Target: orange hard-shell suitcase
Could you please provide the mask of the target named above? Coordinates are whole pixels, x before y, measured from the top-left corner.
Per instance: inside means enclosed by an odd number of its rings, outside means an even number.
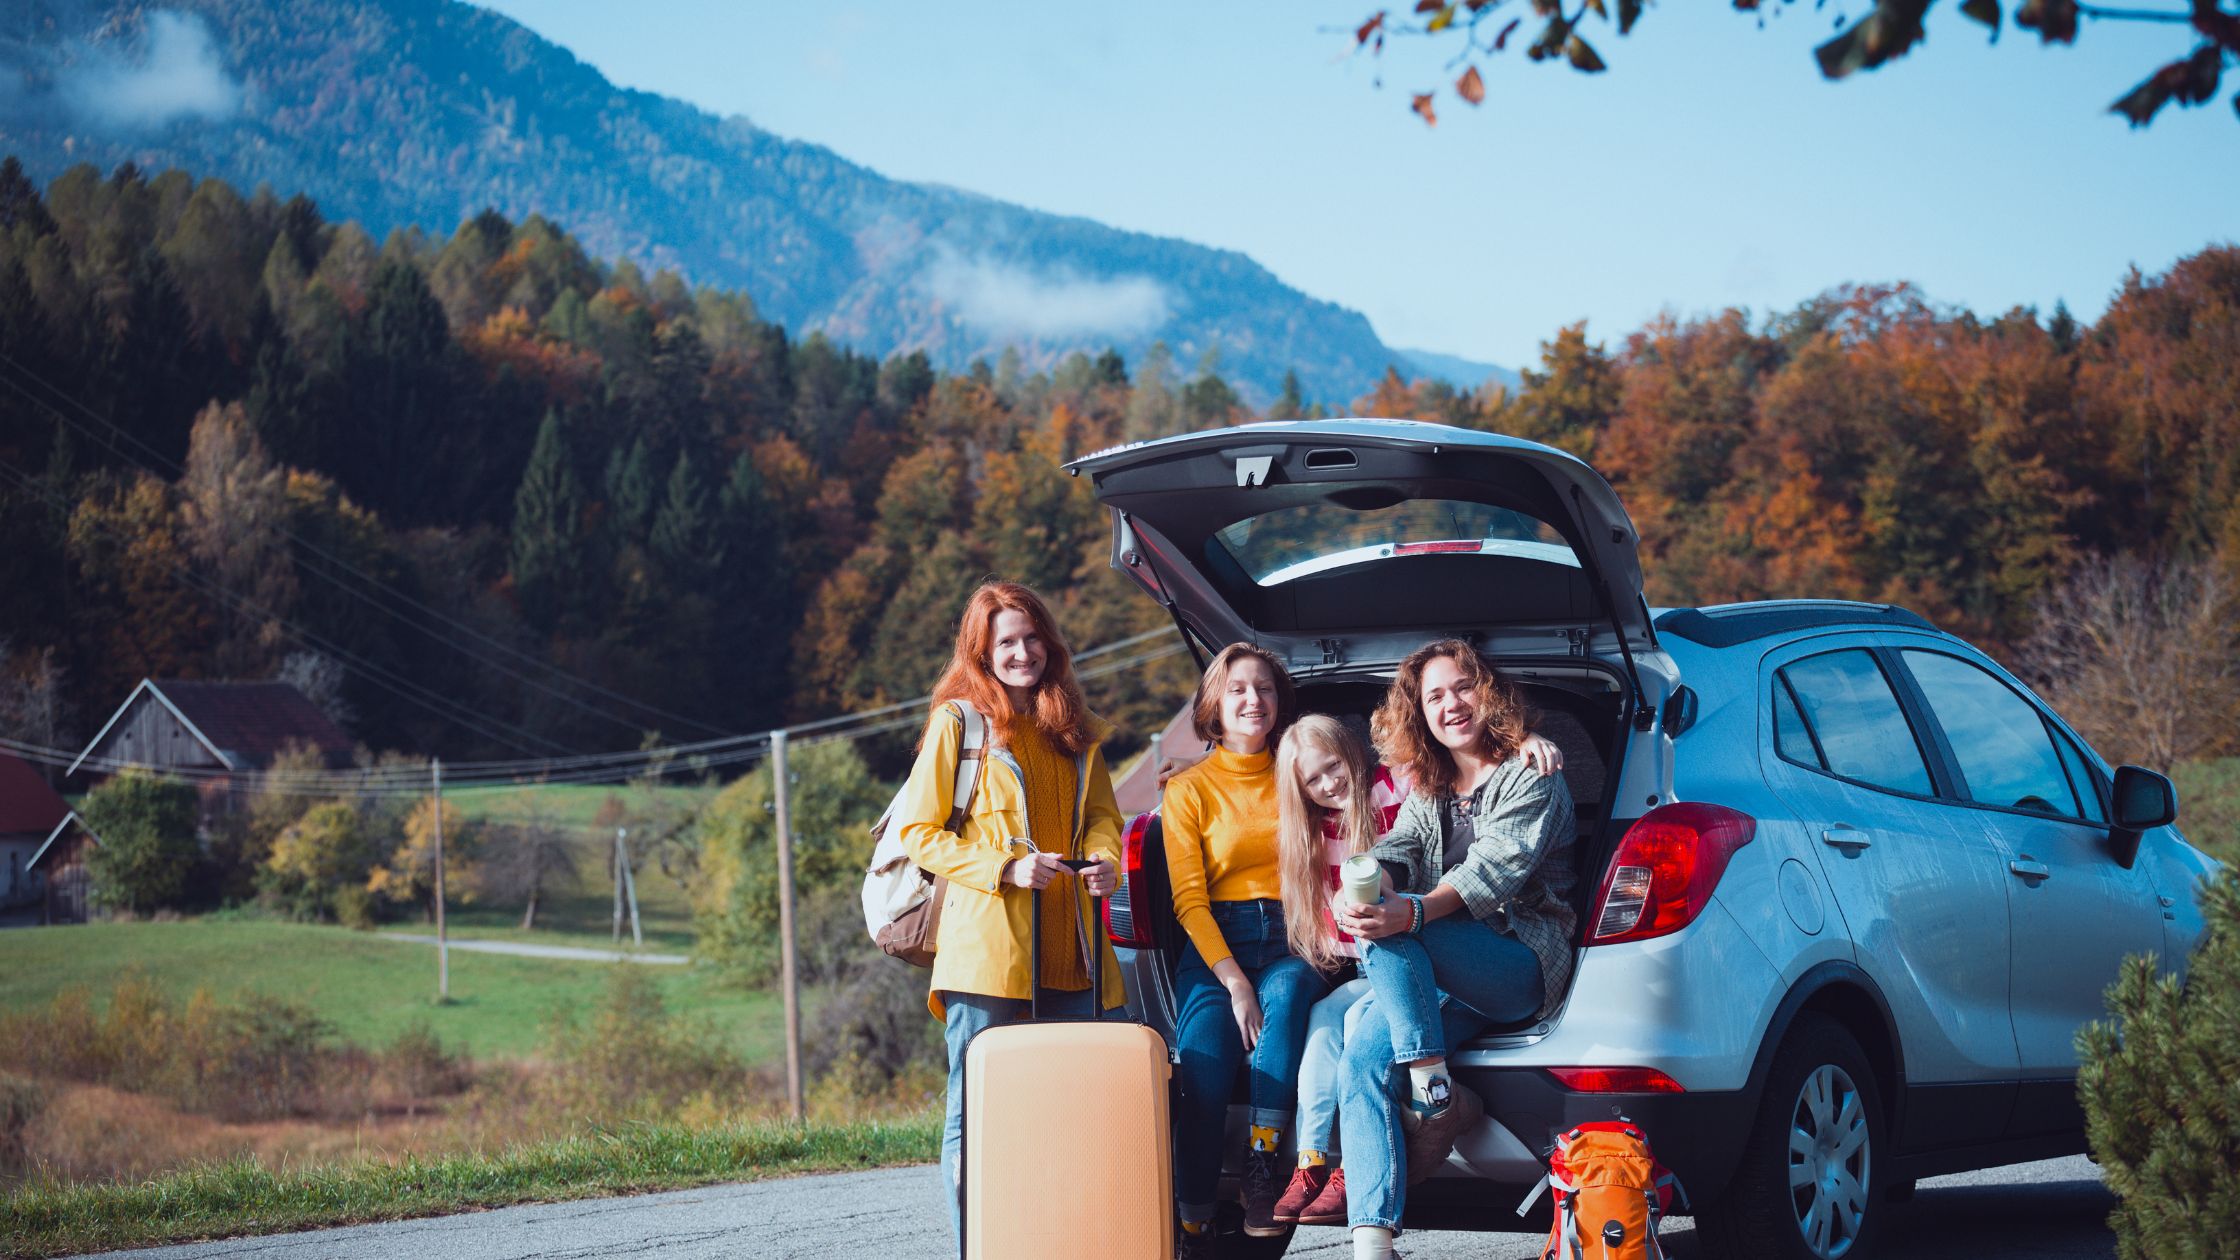
[[[970,1260],[1172,1260],[1174,1245],[1169,1100],[1172,1067],[1167,1045],[1157,1032],[1129,1018],[1104,1019],[1099,959],[1091,962],[1093,1020],[1033,1021],[992,1028],[975,1037],[966,1050],[963,1155],[965,1256]],[[1092,940],[1103,939],[1100,912],[1087,921]],[[1040,943],[1040,899],[1036,899],[1032,950]],[[1029,975],[1040,975],[1036,958]]]

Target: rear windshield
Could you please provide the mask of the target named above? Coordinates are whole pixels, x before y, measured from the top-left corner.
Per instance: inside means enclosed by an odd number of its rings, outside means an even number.
[[[1465,553],[1511,556],[1580,568],[1578,558],[1552,527],[1530,516],[1481,503],[1440,500],[1413,500],[1389,506],[1358,510],[1327,501],[1277,510],[1233,523],[1215,532],[1214,540],[1259,585],[1264,587],[1349,565],[1413,554]]]

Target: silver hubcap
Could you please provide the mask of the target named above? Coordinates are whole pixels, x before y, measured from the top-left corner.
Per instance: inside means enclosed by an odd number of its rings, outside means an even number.
[[[1848,1254],[1856,1240],[1868,1206],[1870,1163],[1868,1118],[1857,1086],[1841,1068],[1825,1064],[1814,1070],[1802,1085],[1793,1110],[1789,1135],[1789,1183],[1792,1205],[1801,1235],[1814,1255],[1829,1260]]]

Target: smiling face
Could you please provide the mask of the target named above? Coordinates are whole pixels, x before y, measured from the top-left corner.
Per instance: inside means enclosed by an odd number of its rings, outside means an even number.
[[[1005,608],[995,616],[990,630],[993,641],[989,663],[990,672],[1011,696],[1015,708],[1020,707],[1022,699],[1031,702],[1033,689],[1041,680],[1047,661],[1047,648],[1032,619],[1026,613]]]
[[[1297,764],[1297,770],[1304,795],[1318,807],[1335,812],[1343,812],[1349,804],[1354,788],[1352,772],[1343,758],[1330,749],[1309,743],[1301,749]]]
[[[1219,710],[1223,745],[1236,752],[1256,753],[1265,749],[1278,721],[1280,704],[1274,673],[1265,662],[1254,656],[1240,656],[1230,664],[1221,694]]]
[[[1486,716],[1476,684],[1451,657],[1439,656],[1426,663],[1421,674],[1421,706],[1424,719],[1434,739],[1451,751],[1472,749],[1478,745],[1486,723]]]

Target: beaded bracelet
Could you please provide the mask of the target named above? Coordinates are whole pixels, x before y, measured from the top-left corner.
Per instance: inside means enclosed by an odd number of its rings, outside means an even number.
[[[1412,922],[1408,930],[1410,934],[1418,934],[1424,925],[1426,913],[1424,899],[1420,896],[1408,894],[1407,899],[1412,903]]]

